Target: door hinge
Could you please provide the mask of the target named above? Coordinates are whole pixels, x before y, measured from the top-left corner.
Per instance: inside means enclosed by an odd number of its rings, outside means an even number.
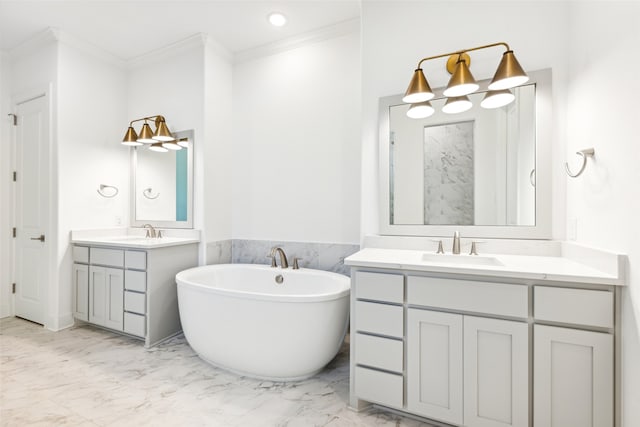
[[[14,227],[12,229],[12,237],[15,238],[17,234],[17,229],[18,228]]]
[[[17,180],[17,171],[13,171],[13,182],[16,182]]]
[[[17,126],[17,115],[12,113],[10,113],[7,115],[12,117],[12,122],[13,126]]]
[[[13,283],[12,286],[12,293],[15,294],[16,292],[16,283]]]

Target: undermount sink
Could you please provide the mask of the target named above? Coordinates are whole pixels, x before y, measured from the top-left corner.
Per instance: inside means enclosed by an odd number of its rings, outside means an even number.
[[[444,264],[465,265],[473,265],[496,266],[503,266],[504,264],[495,257],[472,255],[435,254],[423,254],[422,259],[423,262]]]

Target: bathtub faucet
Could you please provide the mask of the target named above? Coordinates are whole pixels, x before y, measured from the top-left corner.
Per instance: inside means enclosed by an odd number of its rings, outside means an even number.
[[[276,255],[279,254],[280,258],[280,264],[283,269],[289,268],[288,267],[288,262],[285,253],[283,249],[279,247],[273,247],[271,251],[269,256],[271,259],[271,267],[273,268],[277,267],[276,259]]]

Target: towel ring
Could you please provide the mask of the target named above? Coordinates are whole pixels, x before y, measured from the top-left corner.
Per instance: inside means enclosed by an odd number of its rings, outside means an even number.
[[[107,198],[111,198],[115,197],[118,193],[119,191],[117,187],[109,185],[101,184],[100,184],[99,188],[97,191],[101,196]],[[111,194],[107,194],[107,193],[103,191],[106,189],[113,189],[113,193]]]
[[[576,154],[582,157],[582,164],[578,172],[574,174],[571,171],[567,162],[565,162],[565,168],[567,173],[570,177],[575,178],[582,174],[586,167],[588,157],[594,157],[596,151],[592,148],[587,148],[589,149],[585,149],[577,151]]]
[[[536,172],[536,168],[532,169],[529,175],[529,180],[532,186],[535,187],[536,187],[536,178],[535,174]]]
[[[159,193],[157,193],[154,195],[150,194],[152,193],[152,188],[150,187],[143,190],[143,194],[147,199],[151,199],[151,200],[155,199],[159,197]]]

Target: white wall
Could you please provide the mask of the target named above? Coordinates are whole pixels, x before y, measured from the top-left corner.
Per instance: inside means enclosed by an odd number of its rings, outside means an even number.
[[[10,83],[8,55],[0,50],[0,145],[2,152],[0,159],[0,177],[5,178],[0,180],[0,295],[0,318],[8,316],[13,312],[11,289],[9,285],[11,278],[10,271],[11,265],[11,239],[10,234],[11,222],[11,184],[8,178],[11,174],[10,135],[10,121],[6,118],[10,111],[9,91]]]
[[[204,78],[204,137],[205,143],[203,156],[200,162],[200,166],[204,171],[202,184],[195,190],[203,192],[204,208],[204,242],[211,242],[231,239],[232,227],[232,208],[231,204],[232,192],[232,156],[233,136],[232,132],[233,80],[233,70],[230,54],[213,41],[208,39],[205,47]]]
[[[638,136],[638,121],[640,114],[637,97],[640,92],[640,81],[637,75],[640,64],[637,52],[640,41],[640,3],[626,2],[577,2],[572,5],[569,59],[571,63],[568,98],[568,146],[565,153],[573,169],[577,169],[575,150],[595,147],[595,160],[589,162],[583,175],[576,179],[564,177],[567,182],[567,215],[570,221],[577,221],[577,241],[583,244],[628,254],[628,287],[623,292],[623,352],[623,426],[628,427],[640,425],[640,338],[640,174],[638,164],[640,160],[640,142]]]
[[[58,185],[58,247],[57,268],[59,276],[59,323],[56,329],[66,327],[73,323],[71,303],[72,297],[71,274],[72,260],[69,239],[71,230],[114,226],[126,224],[129,201],[129,173],[128,150],[119,143],[126,129],[126,116],[123,107],[125,103],[125,73],[122,68],[67,44],[63,40],[58,47],[58,151],[57,155]],[[104,198],[97,193],[100,184],[114,185],[120,190],[115,198]]]
[[[404,93],[417,62],[423,57],[505,40],[511,46],[525,69],[534,70],[552,67],[553,71],[553,142],[553,182],[563,183],[561,161],[564,157],[565,82],[567,70],[566,25],[568,21],[568,7],[567,3],[524,1],[513,2],[455,1],[433,1],[425,2],[403,1],[362,2],[362,180],[361,235],[376,234],[379,230],[378,207],[378,97]],[[492,77],[502,52],[500,48],[471,54],[471,69],[477,80]],[[554,185],[552,200],[555,206],[553,214],[553,237],[563,238],[565,228],[564,185]],[[423,68],[433,88],[446,85],[449,77],[444,59],[425,62]]]
[[[351,33],[273,55],[236,64],[234,68],[234,88],[233,123],[234,127],[233,206],[233,238],[250,239],[319,242],[354,243],[359,239],[359,223],[360,57],[359,34]]]

